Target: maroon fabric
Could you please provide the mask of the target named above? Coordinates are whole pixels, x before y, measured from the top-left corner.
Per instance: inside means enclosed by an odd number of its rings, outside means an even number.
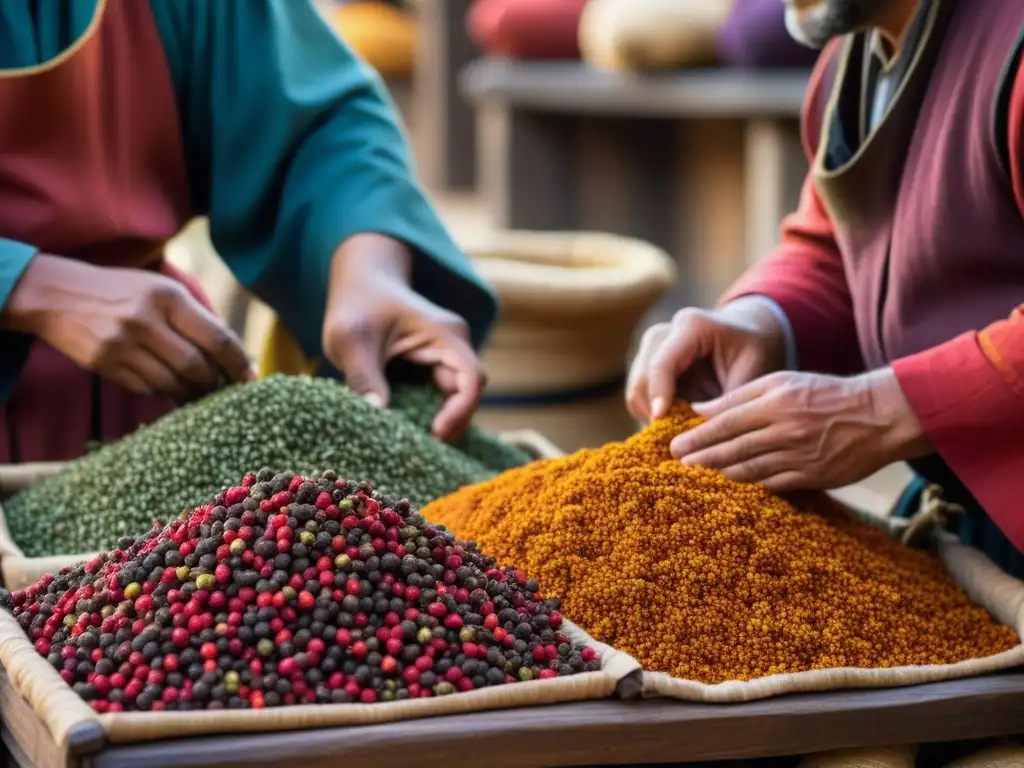
[[[1024,225],[996,147],[995,102],[1003,74],[1024,23],[1024,4],[1017,0],[988,0],[984,3],[954,2],[945,31],[935,30],[941,37],[918,109],[896,116],[898,122],[909,122],[904,145],[888,148],[894,163],[866,175],[856,194],[843,198],[843,210],[829,210],[853,298],[861,349],[869,369],[938,346],[968,331],[978,330],[1007,317],[1020,302],[1024,276]],[[860,77],[859,63],[851,63],[850,78]],[[816,174],[819,192],[831,182]],[[899,98],[892,109],[902,109]]]
[[[107,0],[99,28],[64,61],[0,80],[0,233],[7,237],[36,245],[40,251],[110,266],[161,268],[163,243],[180,230],[189,213],[185,165],[172,82],[148,3],[131,0]],[[37,341],[10,400],[0,411],[0,462],[64,460],[79,456],[93,435],[93,377],[59,352]],[[137,396],[110,382],[102,382],[101,439],[113,440],[173,408],[173,403],[163,398]]]
[[[578,35],[579,21],[587,0],[475,0],[467,19],[467,31],[475,43],[489,55],[523,59],[559,59],[579,57]]]

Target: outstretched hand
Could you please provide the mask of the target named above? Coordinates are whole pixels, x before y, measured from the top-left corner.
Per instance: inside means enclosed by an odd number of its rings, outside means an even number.
[[[707,418],[706,422],[674,439],[670,451],[685,463],[719,469],[732,480],[763,484],[774,492],[838,488],[861,480],[890,463],[928,455],[930,445],[891,368],[851,378],[788,372],[770,374],[713,400],[693,406],[696,413]]]
[[[351,238],[338,250],[333,263],[323,335],[323,346],[328,359],[340,370],[350,388],[374,404],[383,407],[389,403],[390,392],[384,371],[389,360],[400,358],[432,369],[434,383],[445,396],[445,402],[432,424],[432,433],[445,440],[457,439],[467,428],[481,396],[485,380],[483,369],[471,345],[468,326],[462,318],[429,302],[409,286],[410,255],[404,245],[382,235],[362,234]]]

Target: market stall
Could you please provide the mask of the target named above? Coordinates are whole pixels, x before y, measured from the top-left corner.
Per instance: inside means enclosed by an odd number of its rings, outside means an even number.
[[[414,750],[418,765],[450,764],[453,754],[466,765],[572,765],[658,763],[817,753],[835,749],[994,737],[1019,732],[1024,722],[1024,677],[1014,672],[1024,658],[1020,637],[1024,585],[1005,575],[981,555],[937,530],[941,509],[935,497],[910,521],[895,521],[818,499],[811,516],[751,486],[732,484],[705,470],[686,468],[674,462],[657,463],[660,442],[687,424],[677,414],[623,443],[612,443],[597,451],[559,459],[557,448],[541,438],[520,435],[497,444],[477,432],[459,449],[478,462],[486,455],[494,468],[498,456],[543,456],[542,460],[486,478],[423,507],[426,518],[474,536],[484,550],[496,552],[500,561],[520,562],[525,570],[496,571],[493,560],[472,554],[475,550],[414,512],[367,486],[344,481],[333,474],[304,478],[262,472],[221,491],[212,502],[189,511],[163,529],[136,540],[121,540],[113,554],[93,556],[84,567],[70,567],[80,556],[64,555],[69,567],[12,598],[13,614],[0,611],[0,704],[4,718],[3,740],[10,759],[18,766],[274,765],[298,759],[309,765],[404,765]],[[775,651],[757,641],[757,626],[751,625],[738,634],[711,656],[721,668],[703,667],[699,655],[678,656],[675,643],[666,657],[635,632],[640,625],[655,633],[678,632],[691,638],[695,654],[703,639],[718,635],[713,626],[707,635],[697,615],[688,627],[679,627],[676,609],[666,609],[668,593],[651,592],[651,605],[645,607],[618,590],[629,583],[628,572],[602,575],[601,589],[584,570],[577,581],[563,586],[561,608],[601,636],[616,633],[618,648],[607,646],[563,619],[552,601],[536,602],[534,572],[543,584],[553,584],[561,568],[574,568],[572,550],[547,552],[544,536],[577,536],[577,546],[589,547],[605,537],[603,530],[583,527],[557,508],[562,491],[591,476],[592,512],[599,515],[610,499],[592,483],[606,471],[645,476],[650,489],[667,505],[674,496],[704,505],[716,521],[731,516],[738,535],[762,540],[761,555],[795,540],[812,553],[818,540],[831,560],[814,565],[814,555],[806,562],[822,569],[812,590],[800,565],[789,568],[787,558],[764,563],[799,605],[810,599],[810,616],[831,617],[833,638],[818,641],[796,631]],[[115,443],[79,461],[79,482],[67,483],[67,471],[44,478],[7,500],[3,538],[14,536],[31,553],[73,548],[71,541],[34,540],[38,514],[27,522],[25,511],[45,500],[55,510],[69,508],[66,493],[77,494],[120,447]],[[275,587],[274,575],[246,596],[245,563],[267,555],[276,536],[274,551],[291,553],[273,567],[304,568],[306,551],[301,546],[341,552],[300,577],[295,586],[315,591],[306,577],[319,573],[318,583],[342,585],[345,600],[339,603],[290,592],[285,569],[285,588]],[[652,520],[646,536],[630,530],[628,503],[610,513],[621,517],[610,527],[621,532],[612,541],[632,558],[670,544],[675,550],[659,563],[684,562],[728,540],[713,528],[698,536],[696,529],[677,543]],[[417,570],[389,570],[406,561],[396,555],[391,565],[374,553],[376,546],[330,542],[333,519],[337,528],[376,542],[407,542],[431,573],[441,575],[455,587],[464,584],[466,594],[420,593],[436,584],[411,578]],[[190,410],[209,416],[229,402],[238,397],[255,397],[251,404],[265,402],[252,392],[303,390],[317,413],[328,407],[325,393],[341,385],[274,378],[260,385],[248,385],[165,418],[173,426],[187,422]],[[404,624],[389,623],[384,613],[365,614],[350,631],[346,611],[356,618],[383,573],[389,574],[387,583],[405,585],[376,611],[405,611],[415,586],[425,620],[404,631]],[[368,619],[388,644],[388,653],[413,650],[417,653],[439,641],[439,660],[422,665],[407,656],[412,676],[400,674],[397,686],[387,682],[398,657],[366,656],[356,631]],[[730,604],[737,596],[727,582],[707,581],[701,569],[683,573],[663,571],[650,582],[662,591],[671,580],[686,579],[690,585],[682,594],[692,594],[702,581],[711,592],[700,600],[712,610],[726,609],[720,621],[736,620]],[[370,413],[353,401],[344,400],[363,430],[370,429],[370,418],[390,423],[392,445],[415,446],[434,465],[441,457],[400,420],[408,417]],[[200,621],[204,605],[218,594],[234,595],[239,604],[265,592],[267,600],[260,599],[234,624],[231,618],[215,632]],[[269,667],[259,672],[292,677],[288,695],[270,701],[274,693],[248,693],[248,685],[267,685],[249,676],[247,660],[265,655]],[[515,487],[534,487],[537,480],[543,481],[536,513],[549,516],[537,535],[518,538],[509,535],[535,500],[515,493]],[[167,442],[174,430],[159,423],[142,431],[133,446],[141,464],[152,468],[146,453]],[[262,635],[241,634],[249,610],[257,623],[265,611],[283,623],[276,638],[246,646]],[[301,669],[317,670],[328,647],[339,660],[350,654],[370,665],[364,673],[355,666],[345,675],[326,667],[307,678]],[[178,642],[184,666],[186,654],[205,660],[193,674],[195,682],[182,688],[195,696],[182,698],[173,675],[186,679],[178,664]],[[147,679],[134,690],[116,688],[117,659]],[[606,621],[616,614],[607,599],[621,594],[621,611],[633,612],[642,625],[631,622],[614,631]],[[507,639],[502,681],[477,675],[501,658],[490,644]],[[336,614],[339,628],[322,631],[331,640],[316,648],[308,629]],[[164,600],[181,607],[186,621],[160,625],[177,614],[170,612],[162,619],[152,611]],[[431,667],[443,670],[431,696],[408,698],[424,684]],[[797,650],[810,639],[822,663],[808,665]],[[856,640],[856,627],[874,627],[883,643]],[[323,520],[303,527],[301,535],[283,535],[319,509]],[[238,675],[231,670],[239,659],[246,671],[242,684],[249,699],[238,699]],[[469,591],[485,568],[487,589],[474,598]],[[761,621],[790,604],[788,597],[765,614],[754,612],[750,621]],[[107,481],[111,496],[103,504],[121,504],[124,491]],[[766,663],[789,665],[759,673],[756,658],[767,651]],[[402,463],[381,462],[381,474],[403,473]],[[592,573],[618,560],[596,553]],[[779,600],[777,588],[765,583],[763,596],[752,600]],[[833,653],[850,653],[843,668],[825,660]],[[199,692],[208,673],[221,680],[210,691]],[[729,569],[729,549],[717,551],[717,562]],[[647,610],[665,618],[663,627],[648,623]],[[118,625],[126,638],[122,652],[113,633]],[[330,674],[338,674],[338,689],[324,687]],[[550,664],[541,658],[551,638],[560,645],[550,645]],[[479,648],[479,670],[466,667]],[[55,655],[50,640],[72,650]],[[9,561],[13,543],[5,540],[0,543]],[[60,538],[70,533],[58,526],[47,529]],[[435,496],[441,492],[419,484],[420,492]],[[158,486],[165,471],[155,468],[153,481]],[[874,623],[884,614],[892,617],[886,627]],[[366,455],[348,441],[353,458]],[[671,483],[675,492],[659,491],[659,483]],[[312,455],[320,448],[308,445],[297,449]],[[706,495],[708,484],[718,484],[718,494]],[[905,596],[890,591],[905,581]],[[230,643],[238,640],[240,656],[234,657]],[[141,586],[130,579],[140,579],[159,561]],[[333,518],[332,503],[347,517]],[[911,546],[929,543],[932,554]],[[861,573],[854,581],[847,581],[844,572]],[[888,584],[890,568],[901,580]],[[495,512],[502,514],[501,523],[488,518]],[[291,643],[305,643],[297,655]],[[450,610],[466,599],[465,610]],[[241,525],[232,522],[232,515],[241,515]],[[105,585],[96,593],[90,584]],[[178,483],[193,483],[179,475]],[[509,499],[495,507],[498,497]],[[465,516],[470,508],[481,513]]]

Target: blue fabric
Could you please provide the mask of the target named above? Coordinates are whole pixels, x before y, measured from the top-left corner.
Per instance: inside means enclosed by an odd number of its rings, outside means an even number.
[[[322,357],[321,336],[330,263],[337,246],[350,236],[362,232],[380,233],[405,242],[414,250],[413,287],[425,297],[467,319],[475,345],[482,344],[496,313],[496,300],[446,230],[415,178],[405,136],[380,79],[340,41],[307,0],[249,0],[245,2],[207,2],[203,0],[150,0],[178,92],[193,199],[200,212],[209,214],[213,243],[239,281],[271,305],[311,359]]]

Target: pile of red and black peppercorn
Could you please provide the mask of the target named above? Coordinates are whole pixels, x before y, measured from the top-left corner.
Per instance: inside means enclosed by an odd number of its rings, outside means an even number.
[[[99,712],[276,707],[300,703],[376,702],[445,695],[484,687],[598,670],[595,649],[572,644],[562,629],[557,599],[539,600],[536,583],[459,542],[443,527],[430,525],[405,502],[382,497],[370,484],[346,482],[330,471],[311,479],[263,470],[197,508],[139,540],[122,539],[117,549],[14,594],[0,596],[37,647],[70,686]]]

